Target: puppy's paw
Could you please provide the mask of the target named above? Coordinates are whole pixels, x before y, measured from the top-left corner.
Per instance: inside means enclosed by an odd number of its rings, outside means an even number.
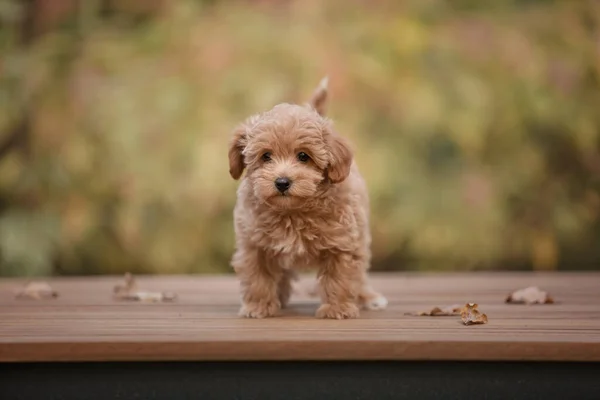
[[[262,318],[271,317],[275,316],[281,307],[280,303],[277,301],[263,301],[259,302],[255,302],[247,303],[243,304],[239,311],[239,315],[243,317],[250,318]]]
[[[337,305],[327,304],[322,304],[316,312],[316,318],[339,319],[349,319],[358,318],[359,314],[360,314],[359,309],[356,304],[348,302],[349,303],[335,304]]]
[[[285,292],[279,294],[280,308],[283,309],[287,308],[288,305],[291,297],[291,292]]]
[[[360,298],[362,307],[367,310],[384,310],[388,304],[388,300],[382,295],[378,293],[373,293],[369,296],[361,299]]]

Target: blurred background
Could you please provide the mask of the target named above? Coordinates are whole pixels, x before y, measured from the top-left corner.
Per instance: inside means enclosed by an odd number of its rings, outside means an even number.
[[[227,145],[232,128],[245,117],[284,101],[304,102],[322,77],[329,74],[331,93],[330,113],[340,132],[354,141],[357,159],[368,184],[372,200],[373,270],[600,270],[600,2],[581,0],[450,0],[289,0],[285,1],[87,0],[0,0],[0,276],[136,273],[227,273],[234,243],[232,216],[237,183],[228,176]]]

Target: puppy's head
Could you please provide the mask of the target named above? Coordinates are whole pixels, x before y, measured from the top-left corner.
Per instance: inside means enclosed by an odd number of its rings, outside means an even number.
[[[276,208],[285,209],[301,208],[305,201],[314,197],[326,185],[340,183],[349,175],[353,157],[351,149],[345,140],[333,131],[331,121],[324,116],[326,93],[326,81],[322,81],[308,105],[280,104],[266,112],[250,117],[235,129],[229,150],[230,175],[235,179],[239,179],[246,168],[246,178],[250,183],[257,198],[264,203]]]

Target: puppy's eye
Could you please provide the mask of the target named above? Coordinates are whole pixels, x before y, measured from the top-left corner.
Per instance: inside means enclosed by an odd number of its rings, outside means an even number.
[[[306,162],[310,160],[310,158],[306,153],[302,152],[299,152],[297,156],[298,160],[302,162]]]
[[[267,152],[263,154],[261,158],[263,160],[261,161],[267,162],[271,160],[271,153],[269,152]]]

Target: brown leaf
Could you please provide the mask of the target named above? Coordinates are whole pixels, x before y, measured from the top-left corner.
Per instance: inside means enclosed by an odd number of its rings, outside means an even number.
[[[129,293],[125,293],[115,296],[118,300],[124,300],[146,302],[167,302],[174,301],[177,297],[175,293],[169,292],[151,292],[139,291],[137,292]]]
[[[486,324],[488,321],[487,315],[482,313],[478,309],[478,305],[475,303],[467,303],[461,311],[461,319],[463,324],[466,325],[482,324]]]
[[[133,275],[129,273],[126,273],[124,279],[124,284],[116,285],[113,290],[114,295],[112,296],[117,300],[138,301],[145,302],[167,302],[174,301],[177,297],[176,293],[168,292],[157,292],[139,291]]]
[[[54,298],[58,297],[58,293],[46,282],[28,282],[24,288],[16,293],[16,299],[29,298],[39,300],[46,298]]]
[[[553,298],[549,296],[547,292],[540,290],[538,287],[532,286],[522,289],[518,290],[508,295],[505,301],[506,303],[521,304],[553,304],[554,302]]]
[[[413,313],[407,313],[404,315],[423,316],[450,316],[459,315],[463,307],[457,304],[452,305],[443,308],[435,307],[428,311],[421,311]]]

